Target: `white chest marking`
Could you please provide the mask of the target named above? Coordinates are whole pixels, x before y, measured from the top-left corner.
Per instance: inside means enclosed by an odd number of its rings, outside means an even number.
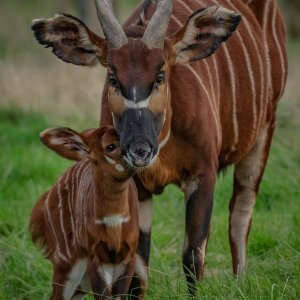
[[[105,224],[106,226],[115,227],[122,225],[122,224],[127,222],[130,220],[130,216],[124,216],[120,214],[115,214],[117,215],[106,216],[101,219],[99,219],[95,220],[95,224],[98,225]]]

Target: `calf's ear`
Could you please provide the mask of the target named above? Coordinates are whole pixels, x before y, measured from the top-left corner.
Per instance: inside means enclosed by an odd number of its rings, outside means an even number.
[[[32,21],[32,29],[37,40],[41,44],[51,48],[54,54],[65,62],[77,65],[92,66],[99,64],[97,63],[105,64],[107,52],[107,46],[105,40],[101,38],[94,33],[80,20],[70,15],[62,14],[56,14],[53,18],[45,19],[37,19]]]
[[[90,133],[85,137],[85,133],[81,134],[69,128],[63,127],[56,128],[51,128],[47,129],[40,133],[40,138],[43,143],[49,148],[61,156],[68,159],[79,161],[85,158],[89,153],[90,149],[88,145],[87,141],[90,135]]]
[[[197,11],[192,14],[183,28],[176,32],[169,40],[168,55],[170,64],[181,63],[185,63],[202,59],[207,57],[214,53],[221,44],[229,38],[238,25],[241,19],[239,14],[222,7],[214,6],[209,6],[211,7],[204,8]]]

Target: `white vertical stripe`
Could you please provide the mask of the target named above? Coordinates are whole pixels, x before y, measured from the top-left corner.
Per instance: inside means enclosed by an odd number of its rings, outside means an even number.
[[[61,182],[62,178],[58,181],[57,186],[57,193],[59,201],[58,207],[59,213],[60,226],[63,237],[64,238],[65,246],[67,254],[68,257],[71,258],[70,250],[69,249],[67,237],[66,232],[64,226],[64,221],[63,208],[61,190]]]
[[[182,25],[180,21],[173,15],[171,15],[171,20],[172,18],[175,22],[176,23],[180,26],[181,29]]]
[[[251,86],[252,100],[253,119],[253,128],[255,131],[255,129],[257,125],[257,116],[256,97],[255,82],[253,73],[253,69],[247,50],[243,40],[239,32],[237,30],[237,37],[239,38],[244,54],[246,62],[247,68]]]
[[[212,97],[208,97],[209,99],[207,100],[211,101],[212,100],[212,104],[214,107],[213,112],[216,116],[213,117],[217,120],[218,118],[218,107],[217,107],[215,91],[213,81],[212,74],[209,66],[207,61],[204,58],[202,61],[204,64],[206,68],[208,74],[211,91],[211,96],[212,94],[213,99],[210,98]],[[193,10],[185,3],[180,0],[177,1],[191,14],[193,13]],[[219,122],[217,122],[217,126],[216,128],[218,131],[218,146],[220,142],[221,144],[221,129],[219,125]],[[203,1],[198,1],[203,5],[203,6],[205,5],[201,2]],[[215,59],[214,61],[214,65],[216,63]]]
[[[77,213],[78,220],[79,222],[79,226],[80,230],[77,231],[80,233],[80,239],[85,242],[86,242],[85,233],[85,215],[84,217],[85,208],[86,192],[84,183],[85,175],[86,172],[89,166],[89,162],[88,164],[86,164],[86,160],[83,164],[82,172],[80,178],[77,188],[77,200],[79,205],[79,209]]]
[[[80,180],[79,175],[82,169],[84,168],[86,161],[82,161],[77,164],[75,169],[73,170],[75,171],[73,176],[74,176],[76,180],[74,190],[74,204],[76,208],[75,218],[77,222],[76,227],[76,234],[77,240],[79,240],[81,235],[80,233],[82,229],[82,222],[81,215],[83,207],[82,206],[82,199],[80,198],[79,191],[79,182]]]
[[[188,10],[191,15],[194,11],[184,2],[180,0],[177,0],[177,2],[178,2],[183,6],[184,6],[186,10]]]
[[[45,206],[47,217],[48,222],[50,226],[52,233],[52,235],[54,238],[56,246],[55,248],[55,252],[59,258],[60,258],[66,262],[69,263],[68,259],[66,257],[61,251],[60,246],[56,233],[54,226],[51,219],[51,215],[49,205],[50,195],[52,194],[53,190],[52,188],[48,193],[47,197],[45,201]]]
[[[198,80],[204,91],[207,96],[208,101],[211,107],[211,110],[216,124],[217,136],[217,141],[218,147],[221,143],[221,127],[217,116],[218,114],[218,112],[216,110],[215,103],[213,103],[211,102],[211,98],[209,94],[198,73],[194,70],[192,66],[188,64],[183,65],[186,66],[194,75]],[[174,19],[177,24],[181,27],[184,25],[178,20],[173,14],[171,18]],[[208,67],[207,62],[205,62],[208,70],[208,72],[210,72],[209,69],[209,65]]]
[[[212,114],[216,125],[217,135],[217,144],[220,145],[221,141],[221,137],[220,135],[221,129],[218,117],[217,116],[217,112],[215,112],[214,107],[210,99],[210,96],[198,73],[196,72],[190,64],[185,64],[184,66],[190,70],[197,79],[202,88],[206,95],[208,100],[209,106],[210,104]]]
[[[212,59],[214,70],[216,76],[216,80],[215,84],[216,86],[215,90],[216,90],[215,96],[216,104],[217,111],[219,112],[220,102],[220,81],[218,69],[215,55],[212,55],[211,57]],[[222,132],[221,133],[222,135]]]
[[[232,99],[232,120],[233,124],[234,142],[234,147],[238,142],[239,137],[238,128],[237,116],[236,105],[236,80],[234,68],[230,54],[226,44],[221,45],[223,46],[224,51],[227,61],[229,69],[229,73],[231,85]],[[213,0],[213,2],[217,5],[218,5],[218,1]]]
[[[283,92],[285,84],[285,75],[286,71],[284,61],[284,59],[280,43],[279,44],[278,36],[276,33],[276,20],[277,8],[276,3],[274,3],[274,7],[272,19],[272,32],[279,55],[280,64],[282,71],[282,75],[280,89],[280,95],[278,96],[281,96]]]
[[[264,43],[266,51],[267,64],[268,76],[268,86],[269,96],[272,100],[273,96],[273,87],[272,78],[270,57],[270,53],[268,41],[267,36],[268,32],[267,23],[271,0],[265,0],[266,3],[264,7],[263,16],[263,25]]]
[[[72,244],[74,244],[75,238],[74,240],[75,227],[74,222],[74,218],[71,205],[72,193],[72,188],[73,176],[71,176],[71,181],[72,179],[71,185],[71,189],[69,189],[70,185],[70,174],[74,172],[73,171],[72,169],[69,169],[65,177],[65,182],[64,182],[67,193],[67,201],[69,212],[69,218],[71,223],[72,235]]]
[[[249,56],[248,52],[242,37],[238,29],[236,32],[236,33],[242,47],[246,63],[251,86],[252,100],[253,120],[253,129],[255,134],[255,130],[257,127],[257,118],[256,95],[256,89],[253,71],[253,67],[251,62]],[[232,7],[234,6],[232,5],[231,5]]]
[[[236,100],[237,102],[236,95],[236,80],[235,73],[233,65],[229,51],[226,45],[224,44],[223,43],[223,47],[227,62],[228,63],[230,80],[231,84],[232,102],[232,120],[233,124],[234,140],[234,144],[235,146],[238,142],[239,137],[238,128],[237,114],[236,107]]]
[[[259,130],[262,117],[264,113],[264,107],[265,109],[264,103],[266,103],[266,100],[268,100],[264,98],[268,96],[265,95],[265,79],[263,66],[264,66],[259,48],[255,37],[254,36],[252,28],[247,18],[243,18],[243,22],[247,31],[248,35],[251,39],[251,41],[255,49],[256,54],[258,59],[258,64],[260,71],[260,83],[261,81],[260,88],[260,107],[258,108],[259,114],[257,128],[257,130]],[[237,11],[237,9],[235,5],[231,2],[230,3],[230,4],[233,9]]]
[[[74,209],[72,209],[72,207],[74,208],[74,200],[73,202],[74,196],[74,169],[76,168],[72,168],[69,173],[71,173],[71,180],[68,179],[68,186],[70,186],[70,189],[68,189],[68,204],[70,213],[70,217],[72,230],[72,245],[76,245],[75,244],[76,237],[75,239],[76,228],[74,220]]]

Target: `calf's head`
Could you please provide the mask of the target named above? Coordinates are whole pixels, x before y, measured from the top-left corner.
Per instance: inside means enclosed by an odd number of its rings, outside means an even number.
[[[121,155],[120,142],[116,132],[113,126],[105,126],[98,129],[90,129],[79,133],[69,128],[64,127],[52,128],[47,129],[40,133],[40,139],[46,146],[63,157],[66,158],[79,161],[85,159],[90,159],[95,167],[100,170],[103,174],[110,175],[117,179],[126,179],[133,175],[132,170],[128,169],[125,162],[122,159]]]
[[[240,21],[240,16],[236,13],[221,7],[213,6],[202,8],[192,14],[184,25],[170,37],[166,38],[166,34],[172,11],[172,0],[158,0],[156,10],[147,26],[141,20],[124,31],[119,24],[112,12],[111,3],[106,0],[97,0],[96,4],[99,20],[106,39],[101,38],[87,28],[85,24],[76,18],[69,15],[59,14],[50,19],[44,19],[34,20],[32,28],[38,41],[47,47],[51,47],[54,54],[63,60],[70,63],[89,66],[100,64],[107,68],[107,84],[108,102],[113,118],[114,125],[120,137],[122,154],[129,164],[135,167],[145,167],[153,161],[159,150],[166,142],[170,133],[171,104],[170,103],[171,97],[169,89],[169,70],[172,65],[187,63],[209,57],[231,35]],[[172,101],[176,101],[175,97]]]

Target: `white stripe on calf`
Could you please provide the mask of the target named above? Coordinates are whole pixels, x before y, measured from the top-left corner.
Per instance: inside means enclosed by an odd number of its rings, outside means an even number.
[[[73,295],[76,289],[79,285],[86,271],[87,267],[87,258],[83,258],[83,259],[78,260],[74,265],[68,277],[68,279],[65,285],[64,291],[63,294],[63,299],[66,300],[70,300]]]
[[[151,231],[152,219],[152,201],[151,199],[147,199],[147,200],[139,202],[139,227],[143,232],[148,233]]]
[[[49,191],[47,197],[45,201],[45,207],[47,216],[48,224],[49,224],[54,238],[56,243],[55,251],[55,255],[59,258],[63,260],[68,263],[69,263],[68,259],[66,257],[61,251],[60,246],[56,233],[52,220],[50,211],[49,204],[50,195],[53,191],[53,189]]]
[[[61,189],[61,182],[62,178],[58,181],[57,188],[57,194],[59,199],[59,203],[58,207],[59,211],[60,221],[61,232],[62,232],[65,244],[67,254],[69,258],[71,258],[71,254],[69,248],[67,236],[64,225],[64,216],[62,200]]]

